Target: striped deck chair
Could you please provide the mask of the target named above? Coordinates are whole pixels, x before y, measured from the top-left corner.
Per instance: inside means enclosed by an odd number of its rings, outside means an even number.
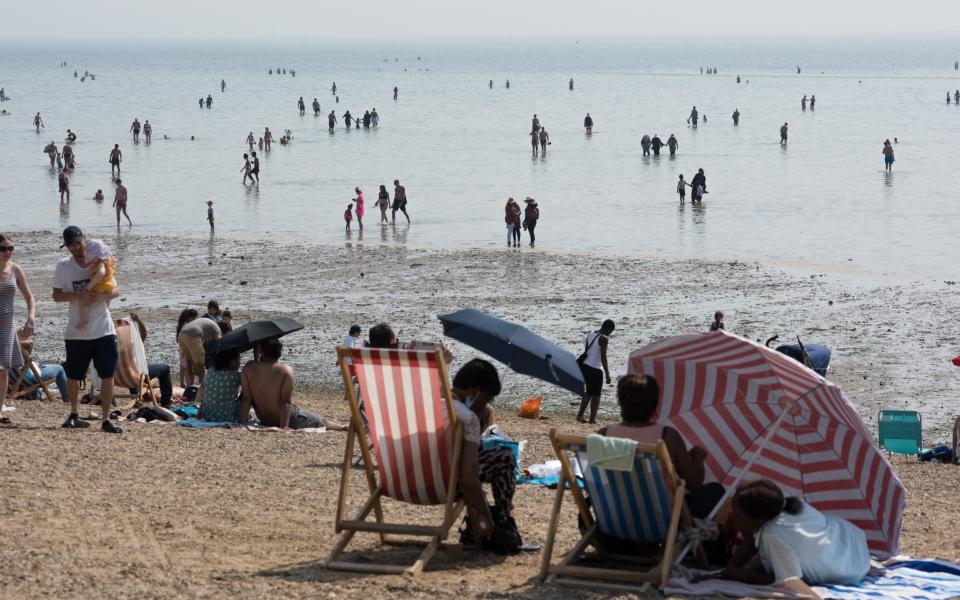
[[[114,321],[118,342],[119,362],[114,377],[115,393],[113,398],[134,398],[132,404],[122,409],[126,410],[141,403],[145,396],[144,391],[151,390],[152,383],[149,377],[145,348],[137,325],[130,318],[122,318]],[[122,393],[115,390],[137,389],[136,393]],[[149,402],[156,405],[152,392],[149,395]]]
[[[340,539],[322,564],[325,568],[359,572],[417,575],[445,540],[464,507],[456,498],[462,435],[461,426],[456,420],[448,376],[441,350],[426,351],[338,347],[337,354],[351,410],[351,420],[344,456],[335,524]],[[426,544],[424,549],[412,566],[388,565],[370,562],[352,562],[339,559],[356,532],[377,532],[382,544],[403,543],[388,534],[428,538],[413,543]],[[442,505],[444,510],[441,523],[431,526],[385,522],[381,500],[383,496],[414,505]],[[348,497],[354,442],[359,446],[370,495],[352,520],[344,517]],[[375,470],[355,390],[346,358],[352,359],[364,405],[377,466]],[[367,520],[373,511],[374,521]]]
[[[50,401],[54,400],[53,396],[49,389],[49,385],[55,383],[56,379],[51,379],[43,380],[38,369],[34,363],[31,354],[21,346],[20,348],[24,363],[24,367],[20,369],[11,371],[11,376],[9,380],[12,383],[9,398],[16,399],[33,394],[38,389],[42,391],[42,397]],[[61,395],[67,392],[65,390],[60,390]]]
[[[558,485],[550,520],[547,540],[541,566],[540,577],[549,582],[584,587],[636,592],[645,589],[652,583],[663,589],[678,551],[677,537],[680,526],[691,527],[692,520],[684,502],[685,483],[677,477],[663,440],[654,445],[638,444],[633,471],[619,471],[590,467],[587,458],[586,438],[582,436],[561,435],[553,428],[549,434],[556,454],[561,463],[563,485]],[[598,559],[610,559],[615,562],[638,562],[635,558],[614,555],[603,550],[603,538],[597,534],[640,543],[662,545],[660,560],[652,569],[581,566],[574,563],[587,556],[586,551],[591,542],[599,551]],[[573,496],[586,532],[568,554],[557,564],[551,562],[564,494],[568,492]],[[571,457],[578,461],[590,499],[589,504],[576,482]]]

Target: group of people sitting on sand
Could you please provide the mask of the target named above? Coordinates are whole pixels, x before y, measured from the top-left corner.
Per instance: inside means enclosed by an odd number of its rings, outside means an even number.
[[[864,532],[847,521],[821,512],[796,497],[787,497],[771,480],[761,479],[741,484],[732,495],[722,514],[729,515],[728,526],[721,539],[705,545],[710,562],[727,565],[713,577],[757,584],[770,584],[797,577],[809,584],[860,582],[871,566]],[[459,488],[467,507],[469,527],[461,533],[461,542],[508,554],[518,550],[497,537],[517,526],[511,516],[516,485],[516,464],[513,452],[506,448],[483,448],[482,436],[496,425],[493,403],[502,390],[497,368],[484,359],[472,359],[455,372],[451,385],[455,413],[463,428]],[[727,493],[721,483],[705,481],[706,450],[699,446],[690,447],[675,429],[655,422],[661,391],[654,377],[632,374],[622,377],[616,386],[621,421],[599,428],[598,435],[625,438],[648,444],[663,440],[678,477],[686,483],[686,506],[695,519],[707,519]],[[634,556],[657,553],[658,548],[607,537],[601,542],[609,552]],[[379,324],[369,330],[368,347],[397,348],[401,346],[389,324]],[[352,327],[345,346],[359,346],[360,327]],[[482,483],[490,483],[494,504],[489,508],[482,492]],[[718,313],[715,323],[722,323],[722,313]]]

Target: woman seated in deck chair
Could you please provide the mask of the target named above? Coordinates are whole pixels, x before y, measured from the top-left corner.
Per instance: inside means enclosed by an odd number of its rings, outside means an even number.
[[[516,482],[516,464],[512,451],[506,448],[482,449],[481,432],[494,423],[494,411],[490,404],[501,391],[501,384],[495,367],[486,360],[474,359],[465,364],[455,375],[452,384],[453,402],[456,418],[462,423],[463,435],[459,489],[465,502],[468,515],[468,527],[461,534],[461,543],[468,545],[479,545],[486,549],[503,554],[512,554],[520,551],[522,542],[511,514]],[[482,488],[482,482],[490,483],[494,499],[493,511],[487,505]]]
[[[688,450],[682,436],[671,427],[659,425],[653,420],[658,407],[660,395],[659,385],[653,377],[634,374],[629,374],[618,380],[617,396],[622,418],[620,423],[603,427],[598,431],[599,435],[631,439],[644,444],[656,444],[658,440],[663,439],[678,477],[684,480],[687,492],[685,500],[692,517],[701,519],[706,518],[726,492],[720,483],[704,483],[704,463],[707,453],[701,446],[694,446]]]

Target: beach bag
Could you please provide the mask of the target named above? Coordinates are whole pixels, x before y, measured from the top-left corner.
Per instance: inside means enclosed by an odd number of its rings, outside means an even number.
[[[519,417],[523,418],[539,420],[541,411],[540,407],[543,399],[542,395],[524,400],[521,404],[517,414]]]
[[[483,540],[481,546],[483,550],[492,552],[499,555],[515,555],[521,553],[523,542],[516,524],[513,518],[502,514],[496,506],[491,506],[490,510],[493,521],[493,532],[489,539]],[[470,517],[466,515],[460,529],[460,544],[475,545]]]
[[[581,368],[582,369],[585,360],[588,352],[590,348],[597,340],[602,334],[598,333],[593,340],[588,344],[583,352],[577,357],[576,361]]]

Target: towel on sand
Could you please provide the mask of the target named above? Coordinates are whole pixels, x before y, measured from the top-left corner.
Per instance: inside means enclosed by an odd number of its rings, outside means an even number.
[[[637,442],[630,439],[603,436],[596,434],[591,434],[586,437],[587,443],[587,454],[590,466],[598,468],[621,471],[632,471]]]
[[[821,597],[840,600],[860,600],[873,598],[895,600],[943,600],[960,597],[960,565],[941,560],[905,559],[898,557],[881,565],[876,563],[864,580],[854,585],[837,585],[815,586],[810,588]],[[735,597],[770,598],[799,598],[806,597],[779,586],[760,586],[714,579],[693,583],[693,578],[708,571],[675,566],[664,590],[665,594],[689,596],[725,595]]]

